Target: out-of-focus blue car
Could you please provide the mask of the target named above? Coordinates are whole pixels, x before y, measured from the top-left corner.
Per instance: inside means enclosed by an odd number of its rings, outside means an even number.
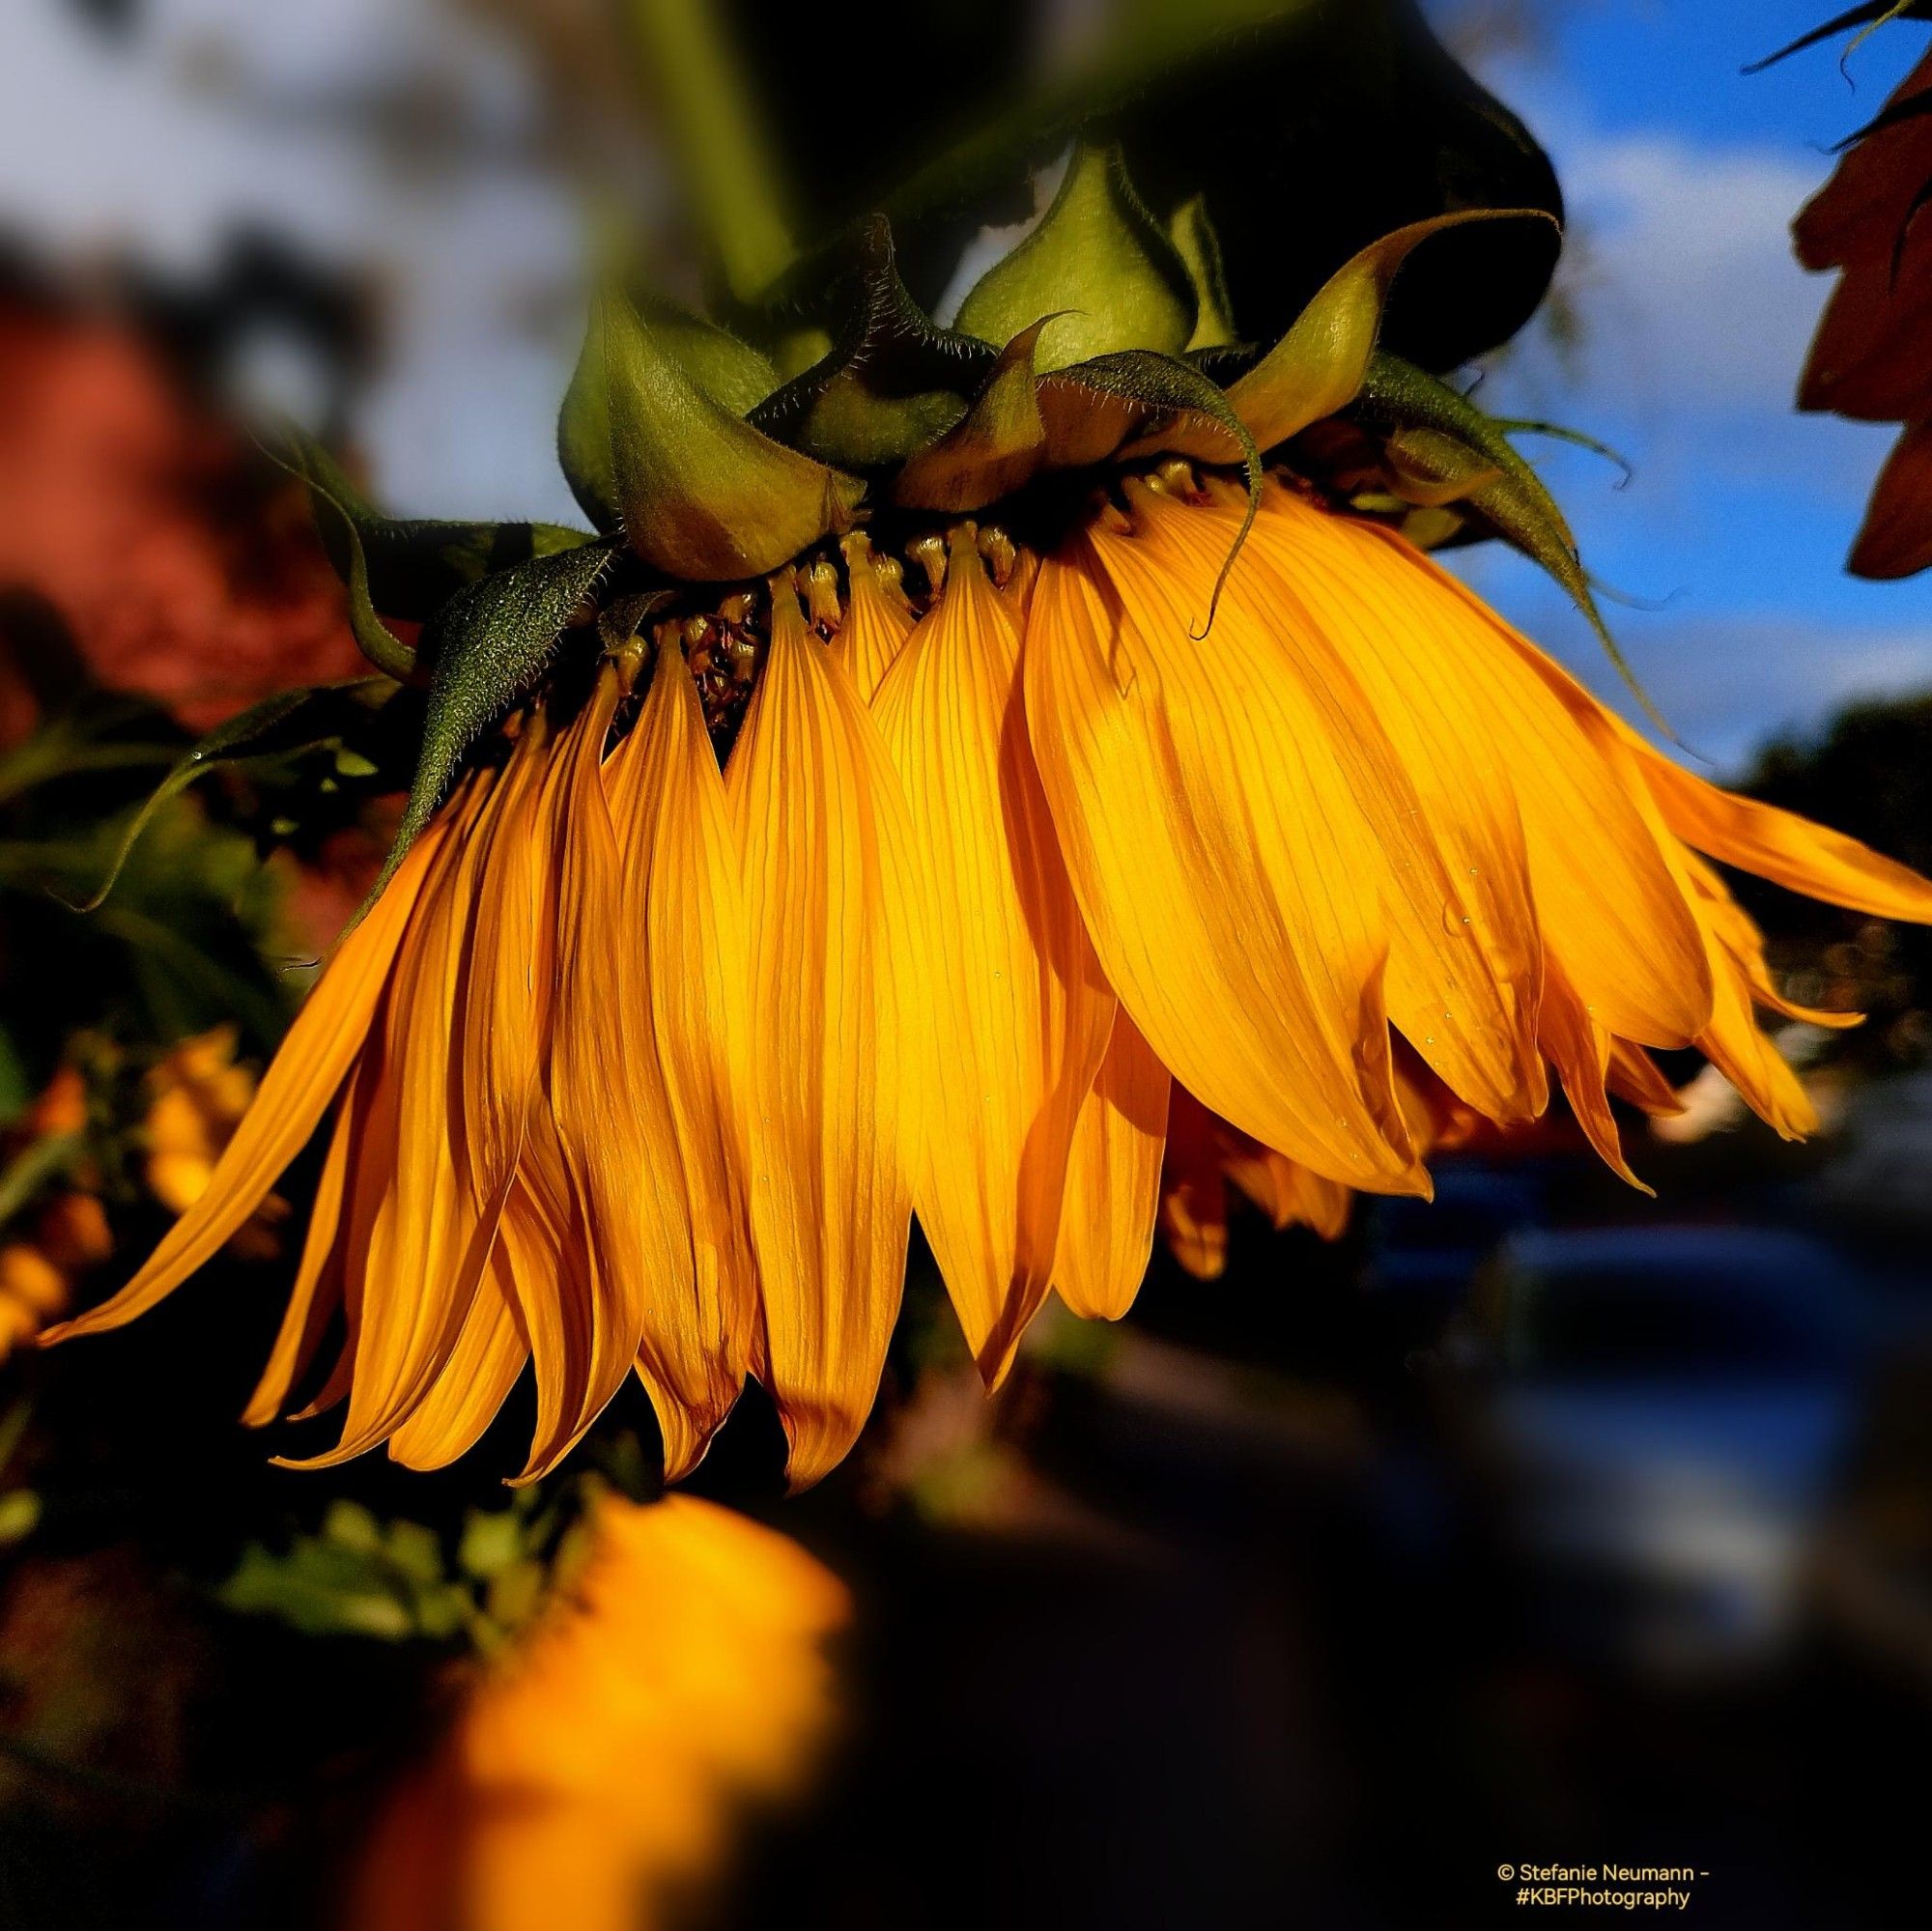
[[[1796,1630],[1807,1559],[1857,1421],[1870,1300],[1857,1268],[1831,1248],[1795,1233],[1756,1227],[1649,1227],[1534,1233],[1508,1240],[1487,1265],[1443,1355],[1502,1514],[1499,1525],[1523,1565],[1535,1617],[1561,1646],[1657,1675],[1719,1674],[1774,1661]]]

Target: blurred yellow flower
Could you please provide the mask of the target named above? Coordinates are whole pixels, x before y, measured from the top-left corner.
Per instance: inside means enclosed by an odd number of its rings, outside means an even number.
[[[751,1373],[770,1389],[789,1435],[794,1481],[817,1479],[848,1450],[874,1401],[916,1210],[985,1380],[995,1384],[1050,1291],[1086,1316],[1118,1317],[1136,1294],[1154,1233],[1174,1090],[1221,1122],[1215,1165],[1281,1220],[1338,1225],[1349,1189],[1426,1195],[1425,1151],[1451,1116],[1520,1126],[1548,1105],[1550,1068],[1602,1156],[1630,1179],[1607,1095],[1672,1106],[1649,1049],[1698,1048],[1787,1136],[1812,1124],[1804,1093],[1752,1014],[1790,1011],[1711,859],[1875,916],[1932,921],[1932,884],[1841,836],[1711,786],[1653,751],[1402,536],[1270,480],[1226,582],[1248,505],[1242,490],[1167,465],[1035,549],[964,523],[910,545],[925,592],[861,536],[750,593],[664,627],[645,694],[628,689],[641,644],[605,665],[588,698],[541,695],[513,724],[505,761],[479,760],[318,984],[205,1190],[126,1290],[69,1331],[117,1326],[166,1295],[241,1226],[333,1106],[332,1143],[287,1320],[247,1419],[276,1415],[340,1307],[348,1340],[320,1402],[348,1401],[337,1461],[382,1443],[410,1465],[439,1465],[471,1446],[532,1357],[538,1420],[527,1473],[553,1466],[635,1367],[657,1410],[672,1479],[694,1464]],[[1217,1264],[1212,1189],[1168,1186],[1168,1216],[1202,1272]],[[709,727],[733,736],[722,773]]]
[[[520,1639],[470,1676],[449,1733],[431,1760],[386,1802],[354,1879],[346,1931],[639,1931],[661,1922],[667,1902],[718,1868],[744,1802],[779,1800],[799,1788],[832,1715],[832,1676],[821,1646],[848,1615],[843,1586],[793,1542],[715,1505],[680,1495],[644,1508],[606,1496],[593,1507],[581,1565]]]
[[[234,1063],[238,1029],[225,1025],[176,1045],[154,1068],[148,1080],[149,1104],[142,1131],[146,1151],[144,1178],[155,1197],[174,1213],[185,1213],[206,1190],[218,1157],[254,1097],[255,1081],[246,1068]]]

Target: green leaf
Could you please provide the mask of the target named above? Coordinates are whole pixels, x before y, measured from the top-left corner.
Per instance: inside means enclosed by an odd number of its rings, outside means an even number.
[[[1539,211],[1467,211],[1432,217],[1398,230],[1358,252],[1329,279],[1273,349],[1229,386],[1229,400],[1264,451],[1277,446],[1313,423],[1341,411],[1358,394],[1378,340],[1389,290],[1403,265],[1418,246],[1448,230],[1498,219],[1521,219],[1548,224],[1549,217]]]
[[[936,443],[912,455],[893,483],[893,499],[903,506],[953,513],[980,508],[1022,487],[1039,468],[1046,454],[1046,430],[1038,403],[1035,357],[1038,337],[1054,317],[1043,317],[1009,342],[966,416]]]
[[[1373,357],[1354,413],[1366,426],[1398,435],[1419,431],[1432,432],[1438,452],[1448,444],[1461,444],[1469,461],[1495,469],[1498,479],[1474,488],[1459,501],[1507,542],[1543,567],[1568,593],[1591,626],[1618,672],[1652,722],[1675,742],[1675,734],[1636,677],[1603,616],[1567,521],[1532,467],[1512,446],[1503,428],[1459,393],[1426,372],[1383,352]]]
[[[1503,470],[1459,438],[1426,426],[1397,430],[1387,439],[1382,455],[1395,480],[1399,501],[1420,507],[1442,508],[1466,499],[1503,479]]]
[[[629,545],[646,561],[670,576],[696,582],[739,581],[764,574],[788,561],[814,541],[842,526],[864,494],[862,483],[781,445],[719,405],[691,380],[630,303],[620,296],[604,298],[601,326],[617,497]]]
[[[387,518],[371,505],[321,445],[298,430],[288,427],[269,454],[307,485],[324,546],[350,591],[351,624],[366,656],[387,674],[403,680],[415,669],[415,652],[384,625],[381,613],[412,621],[424,619],[458,590],[493,572],[534,556],[554,554],[591,541],[589,533],[552,524]]]
[[[73,905],[74,911],[93,912],[107,898],[140,838],[161,809],[204,775],[223,765],[287,756],[331,744],[388,701],[399,688],[391,678],[380,676],[277,694],[218,725],[179,758],[128,822],[114,852],[102,882],[90,897]]]
[[[1180,205],[1170,218],[1167,231],[1187,270],[1197,302],[1197,323],[1185,348],[1191,354],[1227,347],[1237,340],[1219,241],[1207,213],[1205,196],[1196,194]]]
[[[646,291],[633,291],[631,299],[647,322],[659,350],[669,356],[701,393],[734,416],[746,416],[778,387],[778,375],[764,355],[709,321]],[[621,523],[613,463],[602,328],[602,303],[593,305],[583,348],[559,413],[557,441],[559,462],[578,502],[601,532],[614,532]]]
[[[1186,348],[1195,330],[1198,305],[1183,258],[1132,189],[1119,149],[1082,146],[1075,152],[1056,198],[1038,224],[968,293],[959,312],[957,327],[991,343],[1007,343],[1033,323],[1058,313],[1042,366],[1049,371],[1123,351],[1142,350],[1176,355]]]
[[[971,335],[938,328],[911,298],[897,272],[890,228],[877,218],[861,232],[852,265],[835,285],[834,297],[848,318],[830,355],[763,402],[750,418],[758,431],[829,464],[850,470],[893,467],[942,437],[967,413],[967,401],[998,359],[990,346]]]
[[[424,644],[433,650],[435,667],[428,696],[421,753],[396,838],[365,906],[373,902],[443,801],[467,753],[482,732],[534,688],[554,658],[566,627],[611,565],[613,552],[606,542],[533,559],[481,581],[452,599],[425,632]]]

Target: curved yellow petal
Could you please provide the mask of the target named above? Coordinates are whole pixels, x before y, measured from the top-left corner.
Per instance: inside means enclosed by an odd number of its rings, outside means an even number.
[[[1351,1190],[1230,1130],[1223,1154],[1223,1169],[1227,1178],[1266,1214],[1277,1233],[1293,1225],[1307,1227],[1324,1240],[1337,1240],[1347,1228],[1353,1201]]]
[[[1653,1197],[1656,1190],[1640,1179],[1628,1165],[1617,1122],[1608,1102],[1606,1084],[1612,1063],[1613,1037],[1597,1020],[1558,968],[1552,965],[1546,981],[1541,1026],[1544,1049],[1556,1068],[1575,1119],[1601,1158],[1629,1184]]]
[[[924,980],[947,1023],[933,1069],[928,1158],[915,1190],[915,1207],[984,1379],[996,1386],[1052,1282],[1068,1157],[1081,1109],[1105,1053],[1116,1008],[1081,924],[1027,739],[1018,680],[1019,636],[1012,613],[983,575],[969,525],[954,531],[944,594],[906,643],[871,707],[903,785],[916,832],[926,903]]]
[[[923,1000],[916,980],[922,915],[907,809],[890,756],[845,668],[809,635],[789,587],[776,584],[768,659],[725,772],[725,787],[746,879],[752,1037],[753,1228],[764,1305],[768,1382],[790,1438],[790,1476],[800,1486],[821,1477],[848,1449],[870,1411],[902,1288],[913,1174],[924,1151]]]
[[[1090,1319],[1118,1320],[1136,1298],[1148,1268],[1159,1207],[1161,1172],[1166,1141],[1171,1078],[1124,1011],[1118,1011],[1106,1054],[1081,1111],[1069,1160],[1053,1286],[1072,1312]]]
[[[1259,642],[1250,659],[1232,647],[1236,624],[1208,646],[1189,634],[1208,604],[1213,575],[1175,569],[1171,551],[1125,532],[1095,525],[1042,564],[1028,615],[1023,675],[1031,741],[1076,895],[1106,976],[1159,1059],[1213,1110],[1318,1170],[1376,1190],[1426,1191],[1394,1098],[1382,984],[1383,951],[1376,838],[1325,747],[1311,731],[1306,696],[1272,647]]]
[[[1483,693],[1493,744],[1518,792],[1536,909],[1548,953],[1559,958],[1573,987],[1610,1032],[1644,1044],[1674,1048],[1689,1044],[1709,1018],[1714,992],[1686,882],[1673,866],[1669,839],[1639,774],[1594,699],[1463,585],[1398,535],[1370,524],[1351,522],[1355,543],[1395,554],[1408,571],[1433,647],[1426,669],[1444,683]]]
[[[622,858],[601,770],[604,742],[620,694],[615,667],[607,667],[583,717],[573,727],[568,753],[558,906],[558,995],[549,1093],[573,1187],[584,1218],[594,1296],[591,1370],[571,1433],[588,1426],[634,1366],[651,1400],[663,1436],[667,1480],[689,1472],[735,1397],[720,1309],[699,1284],[677,1125],[659,1055],[639,936],[626,923]]]
[[[1434,625],[1429,583],[1379,546],[1363,543],[1352,525],[1270,483],[1238,567],[1223,594],[1216,631],[1244,598],[1253,602],[1258,622],[1294,666],[1379,846],[1389,957],[1386,990],[1391,1021],[1447,1086],[1492,1120],[1532,1119],[1548,1097],[1534,1028],[1543,967],[1523,834],[1511,775],[1490,732],[1486,693],[1433,674]],[[1154,530],[1195,546],[1197,573],[1218,562],[1238,536],[1246,499],[1232,489],[1216,489],[1207,509],[1152,497],[1139,514]]]
[[[358,1093],[363,1084],[358,1068],[351,1070],[321,1173],[292,1295],[262,1375],[241,1418],[245,1426],[264,1427],[278,1416],[293,1384],[311,1362],[329,1320],[342,1303],[345,1241],[339,1237],[346,1182],[351,1167],[358,1118]]]
[[[459,808],[427,827],[369,914],[348,936],[304,1000],[249,1109],[227,1145],[207,1186],[127,1286],[101,1305],[43,1334],[43,1342],[120,1327],[156,1305],[215,1254],[246,1220],[306,1142],[343,1083],[374,1022],[397,951],[427,885],[440,872]]]
[[[404,1466],[423,1471],[447,1466],[473,1447],[497,1414],[531,1356],[516,1299],[506,1280],[506,1263],[495,1248],[450,1356],[429,1393],[388,1440],[388,1456]]]
[[[635,763],[633,793],[639,803],[625,876],[623,924],[638,942],[656,1051],[683,1169],[696,1274],[696,1300],[716,1385],[705,1401],[722,1415],[742,1390],[758,1314],[746,1193],[750,1167],[748,966],[740,871],[724,785],[695,684],[678,650],[660,647],[650,691],[620,756]]]
[[[1841,834],[1776,807],[1730,794],[1685,770],[1625,731],[1670,831],[1693,848],[1804,895],[1876,916],[1921,923],[1932,923],[1932,881]]]
[[[457,1013],[462,1004],[478,885],[502,787],[480,776],[472,781],[477,809],[458,831],[452,858],[428,892],[398,954],[384,1016],[383,1060],[362,1151],[379,1140],[388,1156],[382,1166],[360,1159],[355,1184],[358,1209],[374,1195],[375,1208],[348,1264],[360,1277],[354,1316],[354,1359],[343,1435],[336,1449],[294,1465],[330,1466],[364,1452],[392,1434],[429,1393],[463,1330],[495,1237],[495,1223],[478,1214],[460,1157],[460,1111],[452,1093]]]

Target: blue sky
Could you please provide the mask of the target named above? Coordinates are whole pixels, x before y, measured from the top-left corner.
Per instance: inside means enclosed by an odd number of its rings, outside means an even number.
[[[1558,418],[1614,442],[1637,468],[1628,490],[1596,459],[1548,444],[1534,448],[1603,581],[1661,608],[1611,611],[1623,645],[1684,739],[1730,769],[1772,730],[1813,727],[1852,696],[1932,687],[1932,579],[1899,585],[1854,584],[1840,568],[1890,430],[1797,416],[1789,399],[1827,284],[1791,261],[1787,225],[1833,165],[1824,148],[1870,115],[1927,41],[1924,27],[1890,27],[1857,54],[1850,89],[1827,47],[1751,79],[1739,67],[1830,13],[1833,0],[1531,0],[1549,26],[1544,51],[1492,66],[1488,75],[1555,154],[1576,213],[1565,279],[1585,333],[1570,363],[1533,338],[1494,372],[1483,394],[1492,409]],[[577,219],[566,192],[537,160],[538,103],[470,11],[426,0],[306,0],[298,9],[244,0],[151,0],[132,46],[110,47],[54,0],[13,0],[0,76],[0,219],[67,251],[119,246],[188,272],[206,264],[237,218],[267,219],[322,257],[373,272],[391,293],[391,337],[356,426],[381,494],[398,510],[463,515],[571,515],[552,456],[553,413],[576,346]],[[353,95],[404,80],[456,96],[493,135],[487,167],[412,172],[327,116],[251,111],[248,100]],[[1609,696],[1617,680],[1562,596],[1507,554],[1486,550],[1458,558],[1483,589]],[[227,94],[184,77],[228,73]]]
[[[1927,42],[1924,28],[1901,25],[1873,38],[1853,58],[1849,87],[1832,44],[1751,78],[1738,70],[1833,11],[1819,0],[1566,0],[1538,56],[1494,63],[1487,77],[1522,113],[1555,156],[1573,208],[1573,245],[1564,275],[1584,330],[1573,362],[1534,341],[1506,360],[1483,392],[1489,408],[1556,417],[1622,448],[1637,471],[1625,490],[1596,458],[1526,443],[1571,514],[1590,566],[1606,583],[1662,609],[1608,609],[1626,652],[1684,740],[1724,768],[1776,728],[1814,728],[1834,705],[1856,696],[1932,687],[1932,578],[1889,586],[1856,583],[1841,569],[1867,489],[1894,431],[1798,415],[1790,402],[1806,341],[1830,282],[1803,271],[1789,255],[1788,221],[1833,165],[1824,149],[1870,116]],[[1485,590],[1609,696],[1615,681],[1576,615],[1515,559],[1483,554],[1467,566]]]

